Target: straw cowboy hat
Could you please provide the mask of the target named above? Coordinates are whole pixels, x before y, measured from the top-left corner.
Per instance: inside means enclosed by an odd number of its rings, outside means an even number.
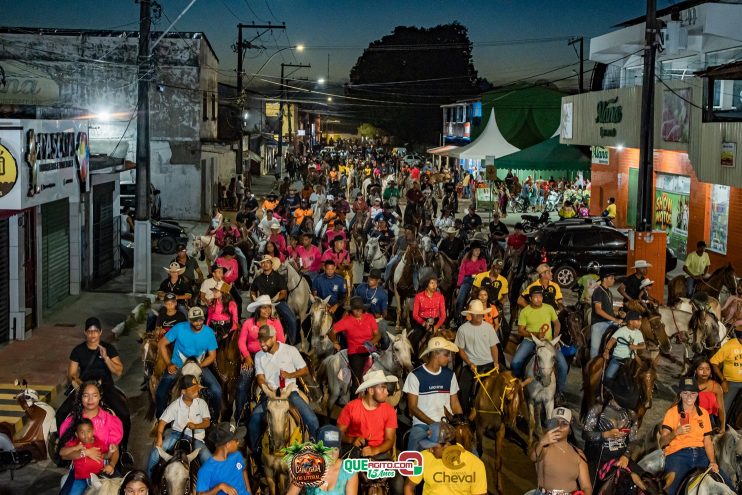
[[[398,383],[398,378],[393,375],[385,375],[384,370],[376,370],[368,372],[363,378],[363,381],[357,389],[356,393],[362,392],[371,387],[382,384],[393,383]]]
[[[646,278],[642,280],[640,284],[640,290],[650,286],[654,284],[654,281],[651,280],[647,278]]]
[[[426,349],[420,354],[420,358],[422,358],[429,353],[433,351],[440,350],[447,350],[455,353],[459,351],[459,349],[457,345],[449,341],[443,337],[432,337],[428,342]]]
[[[454,227],[447,227],[444,231],[445,233],[450,234],[455,234],[459,231]]]
[[[223,281],[219,281],[215,286],[210,289],[213,291],[219,291],[225,294],[229,293],[231,290],[232,285],[227,283]]]
[[[653,266],[645,260],[636,260],[633,266],[633,269],[645,268],[649,268]]]
[[[257,264],[261,264],[266,261],[271,261],[272,265],[272,270],[276,271],[277,270],[279,269],[281,263],[279,258],[273,257],[269,255],[266,254],[260,259],[254,262]]]
[[[164,270],[170,273],[175,272],[179,275],[183,274],[185,270],[185,268],[180,266],[178,262],[174,261],[172,262],[171,262],[169,266],[163,268]]]
[[[273,302],[272,301],[269,295],[261,295],[254,301],[247,306],[247,311],[251,313],[255,312],[260,308],[264,306],[268,306],[269,305],[274,307],[278,304]]]
[[[470,301],[468,309],[461,312],[461,314],[465,316],[468,315],[486,315],[488,312],[484,307],[481,301],[477,299]]]

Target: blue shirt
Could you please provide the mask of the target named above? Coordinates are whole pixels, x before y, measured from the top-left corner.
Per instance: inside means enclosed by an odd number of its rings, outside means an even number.
[[[238,495],[250,495],[245,483],[243,475],[243,471],[247,465],[243,457],[238,451],[228,455],[224,461],[219,461],[213,458],[209,458],[201,467],[198,472],[198,476],[196,492],[206,492],[212,489],[221,483],[224,483],[238,491]],[[219,491],[218,494],[226,495],[224,491]]]
[[[165,336],[168,342],[174,343],[174,348],[171,360],[177,367],[182,367],[184,358],[194,357],[198,358],[212,350],[216,350],[218,347],[214,332],[210,327],[204,325],[198,333],[194,332],[191,328],[190,322],[182,322],[173,326]]]
[[[322,300],[330,295],[329,304],[332,305],[337,304],[339,297],[346,294],[345,279],[339,275],[335,274],[332,278],[328,278],[325,274],[316,277],[312,284],[312,288]]]
[[[373,314],[384,314],[388,306],[388,298],[386,290],[384,287],[378,286],[372,290],[366,282],[358,285],[355,291],[355,295],[363,299],[364,304],[369,306],[368,311]]]

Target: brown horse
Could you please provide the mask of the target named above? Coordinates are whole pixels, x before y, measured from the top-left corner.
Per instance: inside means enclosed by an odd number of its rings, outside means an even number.
[[[391,282],[391,287],[394,293],[397,306],[397,313],[396,324],[399,329],[402,313],[405,313],[407,319],[406,324],[407,328],[411,327],[410,314],[411,311],[405,311],[404,303],[415,296],[417,291],[413,282],[413,274],[414,270],[418,270],[422,267],[423,259],[423,255],[416,243],[408,245],[402,258],[395,266]]]
[[[656,366],[659,354],[652,359],[637,356],[632,360],[627,371],[639,396],[639,400],[636,410],[638,424],[640,427],[644,414],[652,405],[654,385],[657,377]],[[601,390],[605,361],[602,355],[598,355],[583,368],[583,396],[581,410],[581,418],[585,417],[590,409],[596,402]]]
[[[695,288],[695,292],[705,292],[710,296],[718,299],[722,288],[725,287],[730,291],[735,291],[737,286],[735,272],[731,262],[715,270],[708,280],[696,281]],[[686,275],[678,275],[672,279],[668,285],[668,306],[674,306],[678,301],[680,297],[684,297],[687,293],[686,286]]]
[[[496,433],[496,439],[494,455],[495,459],[491,474],[495,475],[495,484],[498,495],[503,495],[502,479],[500,475],[502,468],[503,443],[505,438],[506,428],[516,433],[516,421],[519,415],[524,418],[528,418],[529,414],[525,400],[524,389],[531,379],[522,381],[517,378],[509,370],[498,373],[494,372],[485,377],[481,377],[482,383],[475,398],[469,418],[476,426],[476,442],[482,452],[484,448],[483,438],[486,431],[493,428]]]
[[[559,314],[559,318],[562,328],[566,329],[566,333],[569,337],[569,341],[565,341],[564,337],[565,331],[561,332],[563,336],[562,341],[568,343],[577,348],[577,353],[573,361],[576,366],[581,367],[589,361],[589,347],[587,343],[587,333],[585,332],[584,315],[582,309],[574,306],[569,306]]]
[[[224,332],[220,327],[216,334],[218,345],[218,349],[214,366],[215,375],[222,389],[222,405],[221,418],[228,418],[236,398],[236,390],[240,374],[241,362],[241,356],[238,344],[239,330],[230,331],[226,328]]]
[[[432,267],[438,277],[439,289],[446,299],[453,301],[453,293],[456,286],[456,280],[458,269],[457,264],[445,254],[439,251],[432,259]]]

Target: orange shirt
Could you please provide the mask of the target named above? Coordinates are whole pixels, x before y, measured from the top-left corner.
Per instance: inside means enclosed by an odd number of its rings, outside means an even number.
[[[494,326],[496,320],[499,315],[498,309],[493,305],[489,305],[489,312],[483,316],[484,321]],[[470,314],[466,317],[467,321],[471,321],[472,317]]]
[[[313,213],[311,209],[306,209],[298,208],[294,211],[295,223],[297,225],[301,225],[305,217],[312,217]]]
[[[272,201],[266,199],[263,204],[263,208],[266,210],[275,210],[278,204],[278,200]]]
[[[666,456],[686,448],[702,448],[704,445],[704,437],[712,434],[711,420],[707,411],[700,408],[700,416],[694,406],[690,411],[684,413],[689,416],[690,432],[686,434],[677,436],[663,449]],[[680,413],[677,406],[672,406],[666,413],[662,424],[662,428],[673,431],[680,425],[681,421]]]

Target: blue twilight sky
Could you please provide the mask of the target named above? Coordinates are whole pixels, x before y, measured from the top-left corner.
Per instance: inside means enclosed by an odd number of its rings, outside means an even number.
[[[252,51],[246,61],[246,72],[255,71],[280,47],[302,43],[308,48],[302,53],[296,53],[294,58],[288,49],[274,57],[261,73],[276,77],[281,62],[311,63],[312,68],[296,74],[313,79],[326,76],[328,53],[330,57],[330,81],[338,83],[346,81],[349,71],[368,43],[390,33],[396,25],[432,26],[457,20],[468,28],[474,46],[474,62],[479,74],[495,82],[518,80],[578,60],[574,50],[563,40],[545,43],[483,46],[476,43],[581,35],[589,38],[609,31],[613,24],[644,14],[645,0],[575,0],[563,2],[544,0],[471,0],[467,2],[431,0],[379,0],[371,1],[345,0],[197,0],[195,4],[175,26],[182,31],[203,31],[217,52],[222,70],[234,70],[236,57],[231,48],[236,38],[236,22],[286,22],[288,39],[278,30],[274,38],[267,34],[260,40],[268,49],[263,53]],[[139,6],[132,0],[35,0],[31,3],[18,1],[2,0],[2,25],[11,26],[138,30]],[[165,14],[154,29],[164,30],[191,0],[160,0]],[[543,76],[550,80],[571,75],[572,67]],[[671,0],[658,0],[658,9],[668,6]],[[559,84],[574,84],[575,78]],[[226,81],[235,78],[223,73]],[[585,56],[590,54],[586,43]]]

